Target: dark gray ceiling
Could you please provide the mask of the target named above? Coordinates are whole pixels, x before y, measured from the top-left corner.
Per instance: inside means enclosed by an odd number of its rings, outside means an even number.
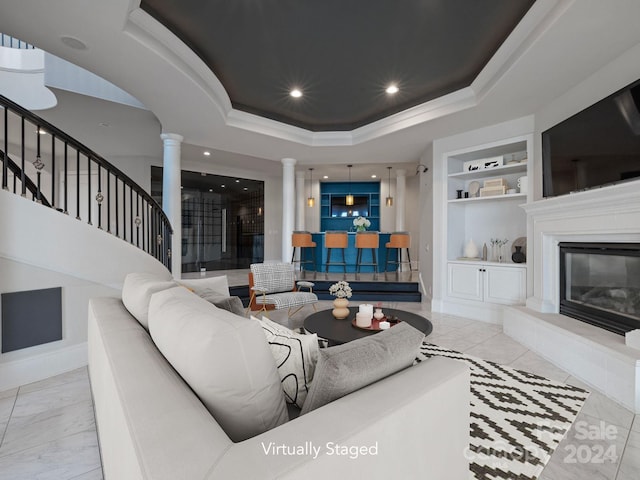
[[[315,131],[350,130],[470,85],[474,79],[535,1],[533,0],[186,0],[142,0],[142,8],[175,33],[209,66],[227,90],[234,108]],[[383,91],[392,82],[396,82],[401,90],[392,97]],[[303,97],[295,100],[288,93],[294,86],[303,90]]]

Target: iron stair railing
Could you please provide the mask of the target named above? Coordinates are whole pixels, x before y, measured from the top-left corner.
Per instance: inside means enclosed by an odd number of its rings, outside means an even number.
[[[146,191],[124,173],[92,150],[48,122],[5,97],[0,95],[0,134],[1,188],[26,197],[28,190],[35,201],[95,226],[124,240],[150,254],[171,270],[171,236],[173,231],[168,219],[160,206]]]

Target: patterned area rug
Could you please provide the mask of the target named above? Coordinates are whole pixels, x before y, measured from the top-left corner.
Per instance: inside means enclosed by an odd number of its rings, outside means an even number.
[[[471,370],[471,438],[469,450],[464,454],[470,461],[470,469],[475,479],[482,480],[506,479],[513,480],[534,480],[538,477],[554,451],[572,424],[589,394],[587,391],[542,377],[424,342],[417,360],[422,361],[432,356],[443,356],[466,362]]]

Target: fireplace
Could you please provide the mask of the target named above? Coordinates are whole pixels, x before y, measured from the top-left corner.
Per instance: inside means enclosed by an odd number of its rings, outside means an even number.
[[[597,326],[622,335],[631,330],[640,328],[640,243],[578,243],[560,242],[560,313]]]

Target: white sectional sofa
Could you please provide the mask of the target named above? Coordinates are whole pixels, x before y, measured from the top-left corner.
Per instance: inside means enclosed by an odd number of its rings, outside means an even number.
[[[120,299],[96,297],[89,304],[89,366],[104,473],[107,480],[300,479],[392,478],[466,480],[469,476],[468,464],[463,455],[469,443],[469,371],[463,363],[443,358],[433,358],[395,374],[254,437],[234,443],[193,391],[164,357],[145,328],[131,315]],[[209,364],[201,368],[217,368]]]

